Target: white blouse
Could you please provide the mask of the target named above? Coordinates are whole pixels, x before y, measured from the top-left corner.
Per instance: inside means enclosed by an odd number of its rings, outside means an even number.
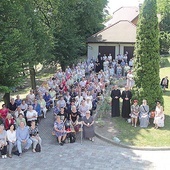
[[[16,133],[15,129],[12,133],[11,130],[7,130],[7,138],[9,142],[13,142],[14,141],[15,143],[16,139]]]

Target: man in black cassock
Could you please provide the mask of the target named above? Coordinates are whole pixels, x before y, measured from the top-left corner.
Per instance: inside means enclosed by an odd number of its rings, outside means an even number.
[[[120,115],[120,101],[119,100],[121,96],[121,94],[120,90],[119,90],[117,85],[115,85],[114,88],[111,93],[112,103],[111,107],[112,105],[112,110],[111,117],[119,117]]]
[[[103,62],[104,62],[103,58],[99,52],[98,56],[98,60],[100,64],[99,71],[102,70],[103,70]]]
[[[100,69],[100,61],[99,63],[98,58],[95,63],[95,72],[98,73],[99,73]]]
[[[122,109],[122,117],[127,119],[131,117],[129,115],[131,112],[131,108],[130,103],[132,96],[132,94],[128,87],[129,86],[125,86],[125,90],[122,92],[122,96],[121,96],[123,100]]]

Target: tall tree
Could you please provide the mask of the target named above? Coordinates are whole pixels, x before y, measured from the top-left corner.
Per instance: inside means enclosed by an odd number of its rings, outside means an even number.
[[[135,85],[133,89],[134,98],[135,98],[139,99],[140,103],[143,99],[146,99],[151,109],[154,108],[156,100],[161,100],[159,101],[163,102],[162,91],[160,86],[159,67],[160,69],[159,62],[160,64],[159,45],[159,31],[158,26],[157,9],[156,0],[145,0],[140,12],[137,31],[137,37],[135,47],[135,65],[134,69],[135,75]]]
[[[45,59],[49,57],[50,53],[51,45],[52,42],[50,36],[51,35],[49,31],[47,26],[41,21],[39,16],[39,12],[35,12],[36,7],[32,0],[24,0],[26,1],[21,1],[20,4],[22,7],[22,12],[24,15],[23,19],[25,19],[20,22],[25,22],[25,26],[20,25],[20,29],[21,29],[24,36],[25,36],[25,40],[22,44],[24,55],[23,59],[24,66],[28,67],[29,69],[30,78],[31,82],[31,88],[34,89],[36,88],[36,75],[35,66],[39,63],[43,63]]]
[[[170,0],[163,0],[159,2],[160,7],[158,8],[160,8],[161,20],[159,25],[160,29],[160,50],[161,54],[165,54],[169,53],[170,47]]]
[[[92,34],[96,32],[102,28],[103,18],[104,13],[103,10],[107,4],[107,0],[85,0],[87,1],[81,0],[50,0],[46,1],[40,0],[33,0],[42,14],[42,19],[46,25],[48,25],[53,32],[54,42],[54,48],[53,53],[56,58],[51,58],[52,62],[54,60],[62,66],[63,70],[67,65],[71,64],[78,59],[78,57],[86,52],[86,38]],[[49,11],[51,11],[49,19],[46,14]]]
[[[0,69],[1,67],[0,76],[0,91],[4,93],[5,93],[4,98],[5,103],[8,104],[10,96],[10,92],[13,87],[15,87],[21,83],[23,78],[21,73],[22,71],[22,57],[20,53],[23,49],[20,48],[20,43],[21,45],[24,40],[24,38],[22,32],[19,28],[19,20],[24,16],[21,13],[22,8],[19,3],[19,0],[13,1],[9,1],[4,0],[0,1],[0,14],[1,12],[0,19],[1,23],[0,32]],[[24,26],[25,23],[23,21],[22,25]]]
[[[34,12],[35,7],[31,0],[14,0],[16,1],[11,0],[5,1],[7,0],[2,0],[0,3],[0,18],[1,22],[0,33],[0,69],[1,67],[0,76],[0,91],[5,93],[4,98],[5,103],[9,103],[10,93],[11,89],[23,83],[24,79],[23,74],[24,67],[28,67],[30,71],[30,75],[32,82],[32,88],[35,88],[35,71],[34,67],[38,62],[42,63],[45,59],[45,57],[48,57],[51,41],[50,35],[48,31],[46,26],[40,21],[38,16]]]

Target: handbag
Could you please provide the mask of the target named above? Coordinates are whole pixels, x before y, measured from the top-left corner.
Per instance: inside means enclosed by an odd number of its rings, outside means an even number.
[[[74,128],[75,132],[79,132],[80,126],[79,124],[75,125]]]
[[[67,136],[68,139],[69,137],[69,142],[72,143],[74,143],[76,141],[76,137],[74,133],[68,133]]]
[[[153,118],[155,117],[155,111],[151,111],[150,114],[151,115],[148,117]]]
[[[36,145],[35,151],[37,152],[41,152],[41,147],[39,143]]]

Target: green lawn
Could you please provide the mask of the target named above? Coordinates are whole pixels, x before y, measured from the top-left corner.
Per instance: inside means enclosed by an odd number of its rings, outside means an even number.
[[[117,136],[122,142],[129,145],[140,146],[165,146],[170,146],[170,86],[165,93],[164,91],[164,98],[165,122],[165,127],[157,129],[157,130],[152,127],[154,127],[153,122],[153,120],[150,121],[150,124],[148,128],[144,129],[140,128],[139,126],[135,128],[133,127],[120,117],[121,118],[112,119],[114,123],[116,128],[118,129],[120,133]],[[170,78],[170,57],[168,57],[169,63],[167,63],[166,67],[160,69],[160,77],[161,79],[166,76],[169,76]]]

